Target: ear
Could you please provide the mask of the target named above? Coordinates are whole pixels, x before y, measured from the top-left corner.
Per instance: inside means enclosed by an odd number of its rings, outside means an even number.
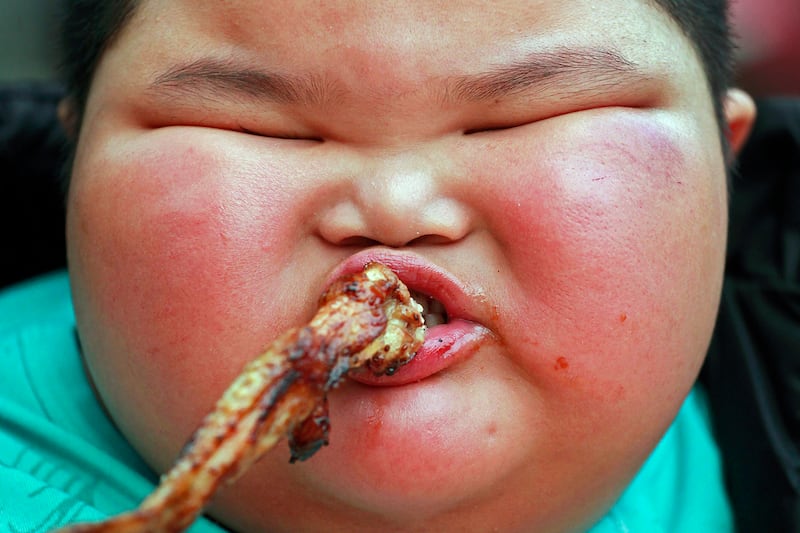
[[[76,108],[75,99],[71,96],[66,96],[60,100],[57,109],[57,116],[62,127],[71,141],[76,141],[76,137],[78,132],[78,112]]]
[[[732,88],[727,91],[723,107],[724,111],[725,119],[727,123],[727,136],[731,149],[734,154],[738,154],[748,138],[756,116],[756,107],[752,98],[745,92],[736,88]]]

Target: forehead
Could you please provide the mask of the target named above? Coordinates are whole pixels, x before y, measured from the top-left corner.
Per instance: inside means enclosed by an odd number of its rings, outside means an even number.
[[[315,63],[330,66],[329,60],[346,55],[355,71],[372,71],[402,64],[423,72],[432,66],[461,66],[483,61],[506,60],[533,50],[564,46],[609,46],[627,50],[626,56],[639,63],[655,63],[675,60],[676,47],[688,49],[683,35],[671,19],[651,2],[640,0],[537,0],[492,2],[489,9],[486,2],[454,1],[371,2],[366,0],[329,2],[289,1],[144,0],[121,37],[158,57],[197,55],[211,52],[252,56],[252,61],[267,61],[301,69]]]

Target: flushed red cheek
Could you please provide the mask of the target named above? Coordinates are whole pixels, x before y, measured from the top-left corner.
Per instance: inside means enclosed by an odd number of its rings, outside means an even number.
[[[513,307],[531,327],[524,329],[526,346],[535,346],[533,355],[526,361],[535,374],[562,375],[560,361],[569,360],[569,374],[590,370],[599,378],[624,380],[645,370],[645,362],[654,371],[662,365],[668,368],[675,354],[698,352],[696,331],[679,338],[668,334],[694,314],[704,317],[693,322],[702,323],[711,305],[696,306],[699,300],[713,300],[720,249],[718,239],[722,229],[717,178],[708,176],[714,171],[701,163],[693,168],[672,127],[651,123],[633,114],[615,118],[599,115],[593,123],[560,123],[560,135],[538,138],[535,147],[515,148],[513,174],[506,173],[506,183],[493,183],[507,194],[493,193],[503,214],[497,218],[507,255],[517,276]]]
[[[248,177],[220,167],[216,159],[188,150],[180,157],[155,156],[99,174],[110,178],[85,179],[76,192],[81,195],[76,206],[83,234],[80,240],[88,289],[94,297],[94,314],[106,322],[118,345],[107,347],[115,350],[122,346],[160,366],[160,372],[180,375],[183,365],[193,362],[201,366],[233,352],[252,353],[260,336],[258,332],[266,324],[264,302],[273,287],[275,264],[283,255],[281,236],[274,234],[271,220],[285,215],[265,206]]]

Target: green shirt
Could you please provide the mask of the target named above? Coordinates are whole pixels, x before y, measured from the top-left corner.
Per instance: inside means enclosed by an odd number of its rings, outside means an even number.
[[[0,532],[24,533],[45,531],[74,522],[93,521],[135,508],[155,487],[159,478],[145,465],[104,414],[87,381],[80,358],[66,273],[55,273],[0,292]],[[703,391],[697,388],[689,397],[675,421],[655,451],[613,509],[592,529],[591,533],[725,532],[733,530],[731,512],[723,487],[719,455],[710,431],[710,422]],[[193,533],[225,531],[210,521],[201,519],[189,530]]]
[[[136,508],[143,498],[155,488],[158,478],[143,462],[115,428],[101,409],[86,379],[79,354],[67,277],[61,272],[15,287],[0,295],[0,532],[38,533],[75,522],[95,521]],[[197,521],[190,531],[194,533],[220,532],[225,530],[205,519]]]

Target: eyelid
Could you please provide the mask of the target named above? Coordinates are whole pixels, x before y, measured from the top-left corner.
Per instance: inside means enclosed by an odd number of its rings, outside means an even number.
[[[540,101],[526,101],[511,104],[507,107],[502,105],[482,110],[480,119],[471,121],[474,125],[464,128],[463,135],[469,135],[508,130],[528,125],[564,115],[595,107],[594,105],[576,102],[544,100]]]
[[[473,135],[483,133],[499,132],[509,130],[526,126],[570,113],[575,111],[568,112],[563,112],[547,114],[539,116],[522,117],[518,120],[508,121],[496,120],[498,121],[488,121],[484,124],[463,129],[463,135]]]
[[[531,124],[535,122],[539,122],[541,120],[531,120],[533,121],[522,122],[518,124],[514,124],[498,126],[480,126],[463,130],[463,135],[472,135],[482,133],[488,133],[492,132],[508,130],[524,126]]]
[[[496,114],[497,119],[493,120],[489,119],[483,123],[463,130],[463,135],[470,135],[508,130],[580,112],[606,108],[644,109],[648,108],[659,107],[659,102],[648,95],[628,95],[624,96],[614,96],[602,99],[573,102],[567,101],[531,104],[528,109],[506,111],[507,115],[511,119],[505,120],[501,113]],[[538,106],[541,110],[539,112],[535,111]]]
[[[248,135],[252,135],[258,137],[286,140],[311,141],[316,142],[324,142],[323,138],[315,136],[292,135],[292,134],[281,135],[273,133],[264,133],[256,131],[241,125],[240,124],[237,130]]]
[[[172,100],[167,102],[158,99],[137,105],[136,118],[144,127],[157,128],[173,126],[201,127],[250,135],[256,137],[290,140],[322,141],[323,139],[292,117],[285,116],[273,109],[262,110],[231,108],[220,105],[197,106],[195,102],[184,100]]]

